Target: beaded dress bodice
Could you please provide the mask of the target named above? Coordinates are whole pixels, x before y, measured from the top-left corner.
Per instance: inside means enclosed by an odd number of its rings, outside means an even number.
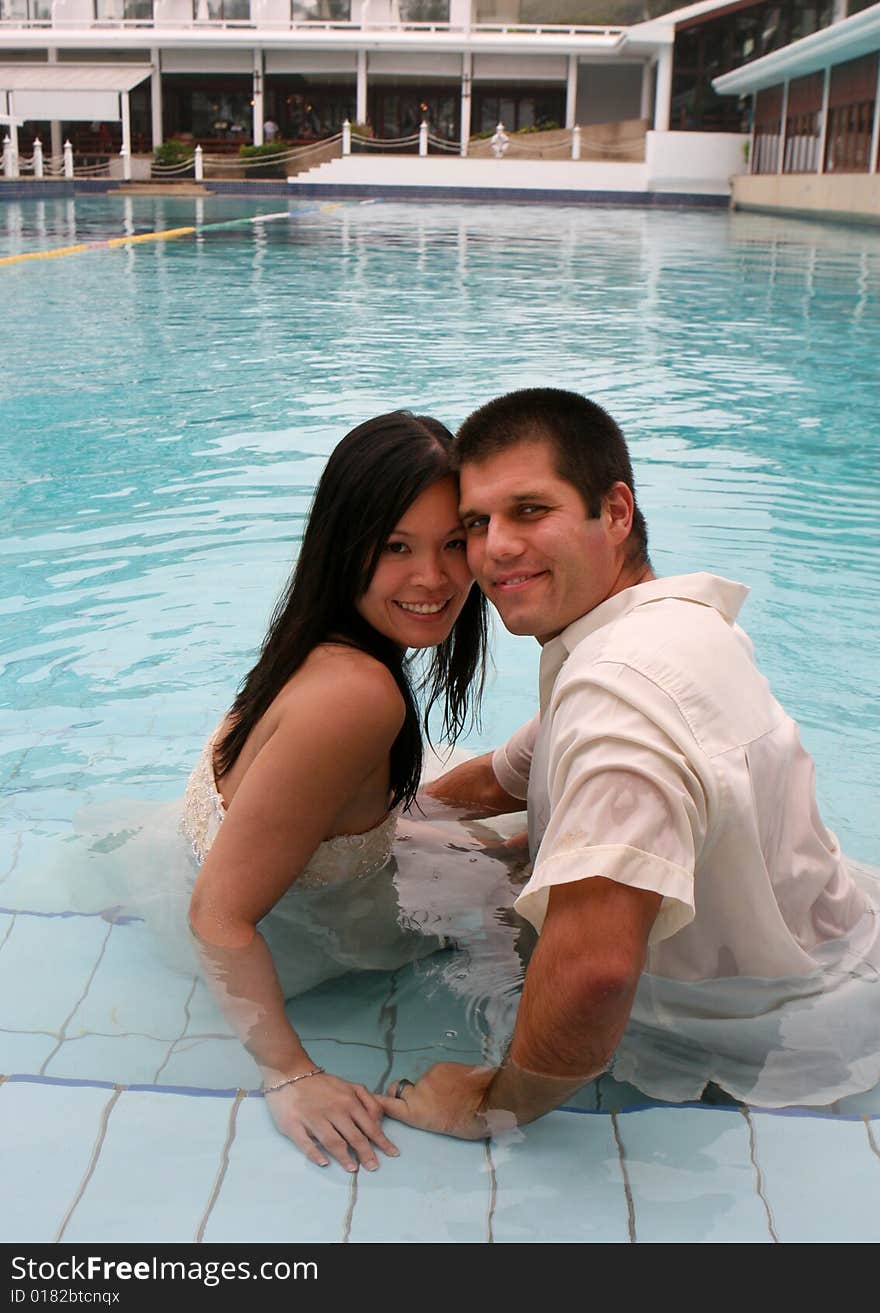
[[[394,809],[376,826],[362,834],[338,835],[320,844],[296,880],[291,892],[301,889],[325,887],[358,879],[377,870],[387,862],[391,854],[397,825],[398,809]],[[225,805],[216,785],[213,763],[214,735],[211,736],[189,778],[184,795],[180,831],[190,844],[197,863],[203,863],[218,833],[226,815]]]

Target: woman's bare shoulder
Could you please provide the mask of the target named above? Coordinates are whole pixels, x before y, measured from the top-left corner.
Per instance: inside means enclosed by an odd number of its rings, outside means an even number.
[[[403,696],[392,673],[381,661],[362,651],[340,644],[327,643],[314,649],[276,700],[276,709],[280,719],[286,719],[291,714],[299,715],[305,703],[334,720],[346,720],[353,714],[379,725],[394,725],[396,734],[406,715]]]

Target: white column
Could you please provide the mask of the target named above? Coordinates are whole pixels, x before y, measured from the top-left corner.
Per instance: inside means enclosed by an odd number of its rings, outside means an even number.
[[[152,138],[153,150],[163,143],[163,117],[161,71],[161,51],[154,47],[151,51],[151,106]]]
[[[356,122],[362,124],[366,122],[367,116],[367,50],[357,50],[356,116]]]
[[[253,49],[253,144],[259,146],[264,144],[263,124],[265,119],[264,106],[264,99],[263,52],[259,49]]]
[[[50,124],[50,147],[51,155],[56,158],[61,155],[63,150],[62,133],[62,126],[60,121],[52,121]],[[54,64],[58,62],[58,53],[57,48],[49,48],[47,52],[47,63]]]
[[[753,92],[751,96],[751,119],[748,152],[749,173],[755,173],[755,148],[756,126],[757,98],[757,92]]]
[[[786,124],[788,112],[788,104],[789,82],[787,79],[783,85],[783,92],[780,119],[779,147],[777,165],[777,173],[782,174],[784,170],[786,139]]]
[[[878,77],[875,92],[873,125],[870,151],[869,172],[874,173],[878,172],[878,147],[880,147],[880,60],[878,60]]]
[[[831,70],[829,66],[824,72],[824,79],[822,103],[820,114],[820,128],[818,148],[817,173],[821,174],[825,172],[825,161],[828,126],[828,119],[830,92],[830,84]]]
[[[130,97],[128,92],[121,92],[121,101],[122,148],[121,153],[123,157],[123,178],[130,181],[132,174],[131,161],[131,137],[130,114]]]
[[[8,96],[8,103],[11,120],[8,131],[10,144],[9,165],[10,172],[6,175],[17,179],[20,174],[19,157],[18,125],[15,118],[14,94],[10,92]]]
[[[652,60],[647,60],[643,63],[642,70],[640,110],[640,119],[650,121],[651,113],[652,86],[654,65]]]
[[[669,131],[672,84],[673,47],[670,43],[661,50],[658,58],[654,113],[654,131]]]
[[[575,126],[576,118],[578,70],[578,62],[576,54],[568,56],[565,119],[565,129],[571,129]]]
[[[462,59],[461,96],[460,117],[460,153],[462,157],[467,157],[469,139],[471,134],[472,102],[472,56],[470,52],[463,52]]]

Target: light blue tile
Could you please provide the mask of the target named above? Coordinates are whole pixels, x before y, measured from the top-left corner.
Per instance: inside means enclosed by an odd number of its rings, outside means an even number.
[[[579,1242],[624,1243],[629,1241],[627,1204],[622,1172],[610,1116],[556,1112],[491,1143],[497,1190],[492,1229],[495,1242]]]
[[[596,1107],[601,1111],[609,1113],[636,1109],[640,1110],[654,1106],[663,1106],[631,1084],[619,1081],[607,1074],[600,1077],[595,1083]]]
[[[863,1093],[851,1095],[840,1100],[834,1105],[835,1111],[848,1116],[867,1116],[880,1119],[880,1085]]]
[[[0,951],[2,951],[3,945],[13,926],[13,917],[3,912],[0,916]]]
[[[235,1138],[230,1149],[228,1168],[218,1197],[208,1220],[204,1237],[207,1243],[282,1243],[341,1242],[342,1238],[353,1184],[349,1174],[335,1163],[322,1169],[309,1162],[294,1145],[284,1139],[275,1128],[262,1099],[248,1099],[239,1106]]]
[[[219,1007],[202,979],[197,977],[195,987],[187,1003],[188,1022],[186,1034],[202,1036],[211,1035],[226,1035],[232,1033]]]
[[[9,796],[7,816],[7,823],[22,823],[27,827],[43,833],[52,833],[60,824],[69,823],[77,810],[85,801],[83,792],[75,788],[28,788],[12,791]]]
[[[778,1239],[783,1242],[877,1242],[880,1238],[880,1214],[877,1204],[880,1193],[880,1162],[871,1147],[864,1122],[804,1115],[773,1115],[752,1110],[751,1115],[755,1131],[756,1157],[762,1173],[764,1190]]]
[[[123,1092],[113,1110],[94,1172],[64,1234],[64,1243],[176,1243],[194,1241],[220,1169],[233,1100],[228,1098],[200,1097],[155,1093]]]
[[[111,927],[99,918],[19,916],[0,956],[0,1027],[58,1032],[86,989]]]
[[[332,1037],[339,1040],[384,1044],[390,1020],[383,1012],[391,987],[391,977],[383,972],[351,972],[289,1001],[287,1011],[297,1031],[306,1039]]]
[[[257,1066],[236,1037],[225,1038],[193,1036],[179,1040],[158,1073],[150,1079],[159,1084],[209,1089],[257,1089],[260,1083],[260,1075]]]
[[[476,1014],[469,1008],[467,1000],[454,994],[443,980],[446,973],[455,974],[456,958],[454,951],[445,951],[406,967],[397,973],[394,992],[390,993],[385,1005],[386,1019],[392,1008],[394,1013],[393,1044],[398,1052],[425,1053],[422,1070],[437,1060],[451,1061],[460,1060],[463,1053],[482,1052],[486,1031],[476,1021]]]
[[[0,906],[14,910],[57,913],[70,910],[70,897],[64,881],[63,848],[56,828],[51,834],[28,829],[11,830],[7,829],[0,832],[0,844],[9,855],[0,868]]]
[[[357,1201],[353,1212],[350,1236],[351,1242],[395,1242],[480,1243],[488,1240],[491,1181],[484,1145],[413,1130],[403,1125],[389,1123],[389,1136],[401,1151],[398,1159],[381,1158],[380,1169],[374,1173],[358,1172]]]
[[[633,1200],[636,1241],[642,1242],[770,1242],[765,1209],[756,1189],[756,1173],[750,1157],[748,1126],[739,1111],[665,1108],[622,1114],[616,1119]]]
[[[26,1032],[16,1033],[4,1030],[0,1035],[0,1073],[5,1074],[37,1075],[41,1073],[43,1064],[57,1045],[57,1039],[53,1036]]]
[[[46,1068],[45,1074],[58,1078],[102,1080],[118,1084],[155,1083],[156,1071],[162,1066],[170,1047],[169,1041],[152,1039],[141,1035],[87,1035],[65,1041]]]
[[[6,1243],[37,1243],[53,1241],[86,1173],[98,1135],[102,1113],[113,1094],[105,1089],[59,1087],[6,1081],[0,1088],[0,1141],[3,1166],[4,1200],[0,1237]]]
[[[74,1036],[81,1032],[116,1033],[138,1033],[171,1042],[183,1033],[187,1024],[186,1004],[193,991],[194,979],[174,972],[162,964],[155,952],[152,934],[142,922],[114,925],[103,956],[86,995],[69,1022],[67,1034]]]

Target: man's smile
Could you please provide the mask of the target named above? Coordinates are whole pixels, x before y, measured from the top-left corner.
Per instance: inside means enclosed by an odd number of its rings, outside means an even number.
[[[491,587],[496,591],[506,593],[522,590],[537,580],[545,577],[549,572],[545,570],[534,572],[521,572],[497,577],[491,581]]]

